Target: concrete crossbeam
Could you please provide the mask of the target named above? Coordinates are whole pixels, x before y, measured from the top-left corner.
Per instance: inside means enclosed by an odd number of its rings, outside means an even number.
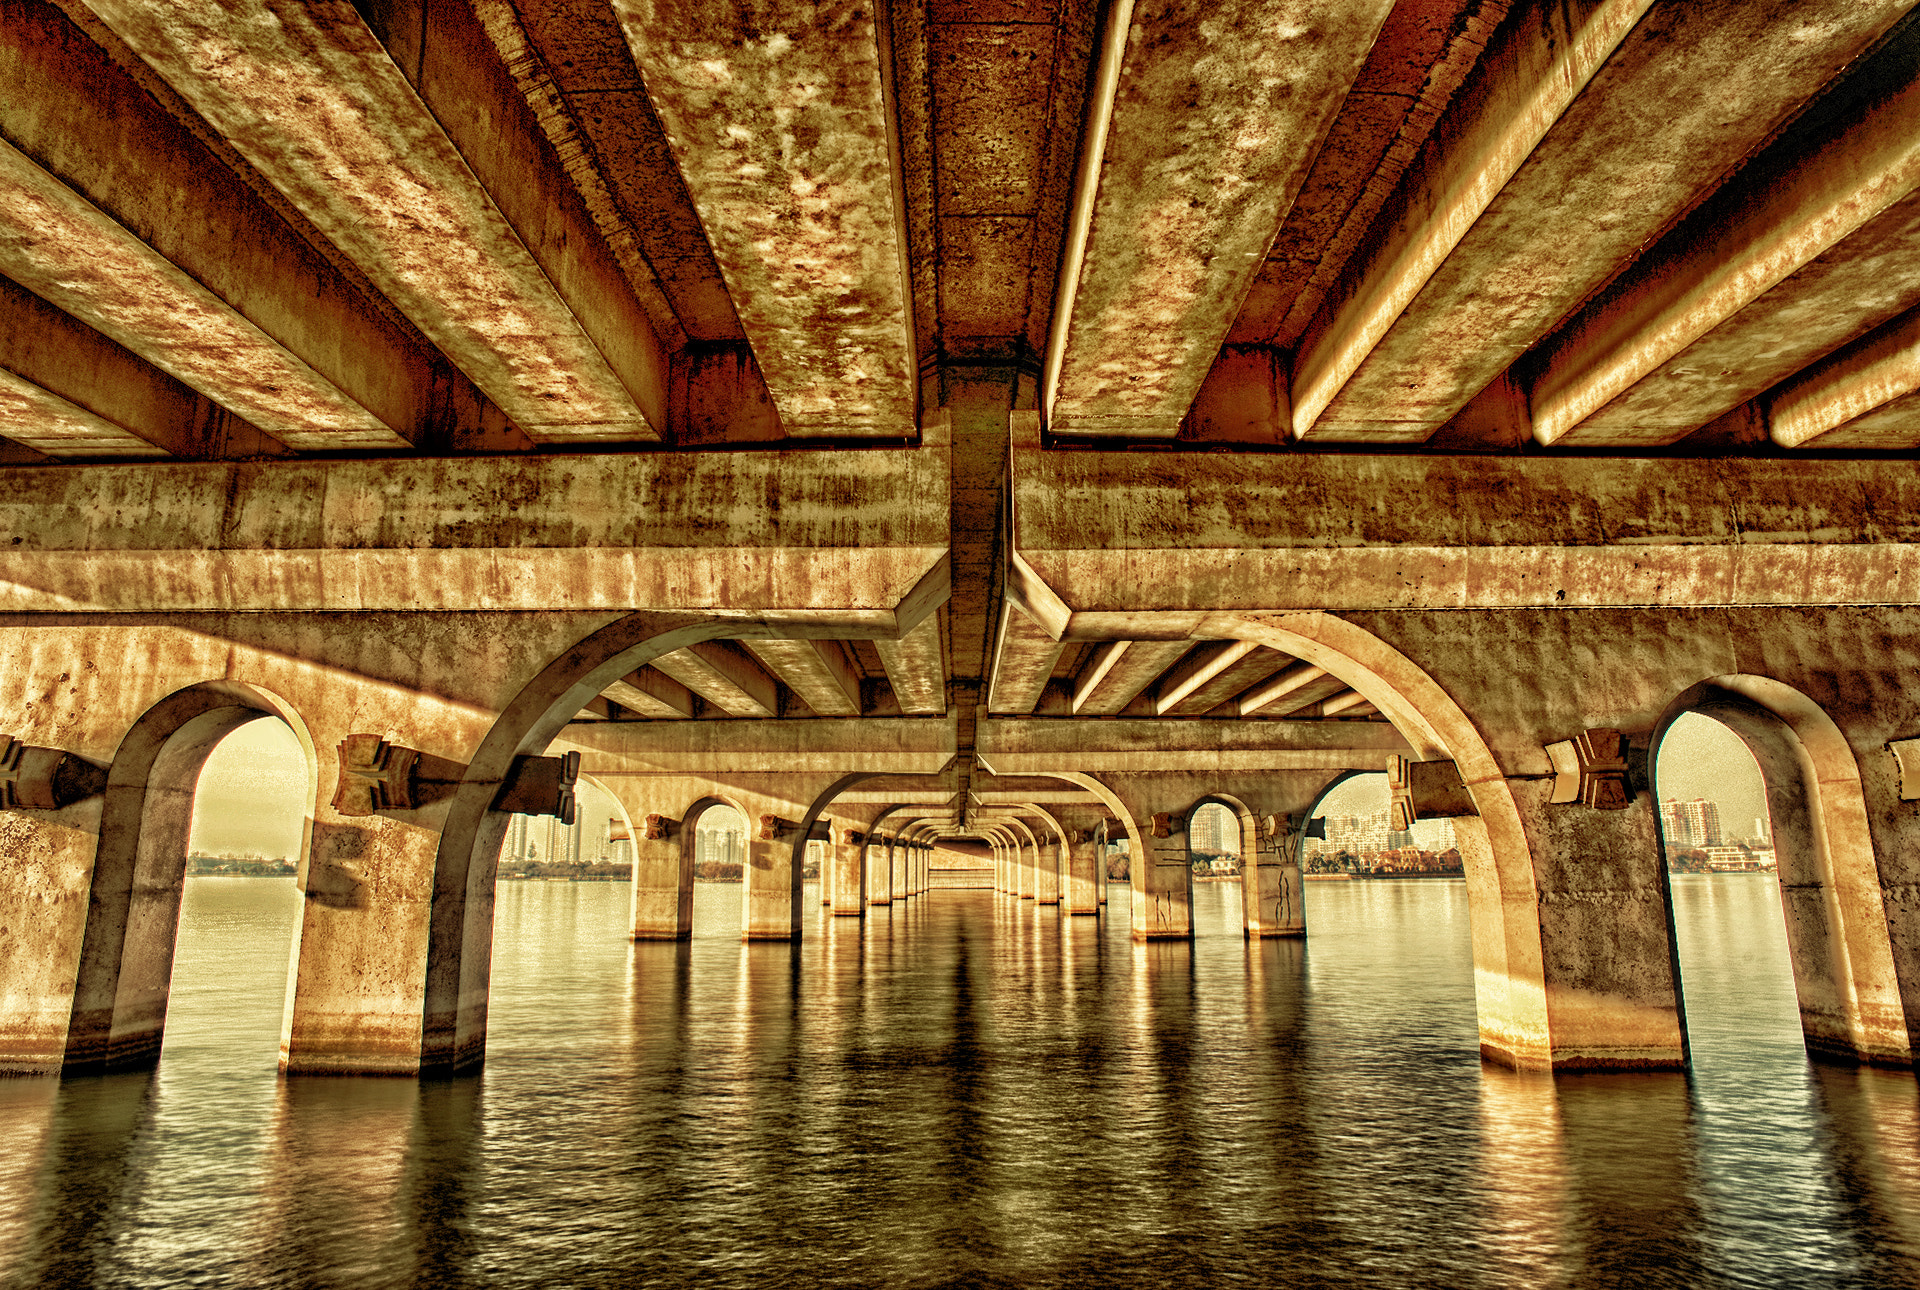
[[[1912,20],[1846,80],[1575,317],[1529,363],[1534,436],[1543,443],[1626,445],[1671,442],[1787,374],[1798,364],[1847,339],[1849,322],[1831,319],[1817,302],[1797,310],[1768,304],[1764,298],[1781,283],[1788,294],[1824,297],[1821,272],[1798,284],[1784,281],[1859,230],[1869,234],[1860,254],[1869,262],[1890,249],[1890,264],[1909,291],[1920,288],[1911,264],[1915,219],[1900,214],[1885,230],[1864,228],[1920,186],[1920,20]],[[1755,375],[1723,381],[1718,397],[1703,397],[1690,355],[1718,370],[1728,362]],[[1871,286],[1872,268],[1851,276],[1838,264],[1834,287],[1847,299],[1849,277]],[[1898,293],[1882,319],[1912,302]],[[1779,359],[1767,354],[1763,338],[1786,350]],[[1684,392],[1668,393],[1678,377]]]
[[[1290,656],[1268,648],[1257,648],[1245,652],[1237,661],[1219,671],[1213,678],[1194,688],[1188,696],[1170,709],[1173,715],[1200,715],[1213,712],[1250,688],[1263,683],[1296,661]],[[1230,709],[1232,715],[1242,715],[1237,709]]]
[[[1913,309],[1802,371],[1767,396],[1765,416],[1772,440],[1789,448],[1803,446],[1896,449],[1920,446],[1920,420],[1915,419],[1910,404],[1892,408],[1920,389],[1920,309]]]
[[[1049,350],[1045,397],[1051,430],[1062,433],[1173,436],[1196,396],[1334,116],[1392,5],[1389,0],[1232,0],[1206,7],[1205,22],[1189,7],[1113,5],[1095,84]]]
[[[196,609],[685,609],[748,620],[741,633],[839,637],[896,634],[903,622],[923,623],[946,592],[945,507],[891,507],[900,495],[940,499],[947,485],[944,455],[923,449],[787,454],[647,453],[570,457],[19,467],[0,472],[0,612],[84,610],[162,612]],[[766,507],[714,508],[711,498],[759,497]]]
[[[373,283],[532,439],[546,443],[657,438],[665,419],[667,372],[659,341],[518,91],[465,5],[426,6],[416,48],[388,51],[353,10],[265,0],[237,8],[157,9],[128,0],[89,0],[89,7],[361,268]]]
[[[944,718],[812,718],[751,721],[609,722],[577,722],[566,727],[566,742],[582,751],[584,771],[600,779],[637,775],[703,775],[724,786],[732,775],[814,773],[896,775],[935,775],[943,769],[955,754],[954,723]]]
[[[783,424],[792,436],[911,436],[917,426],[917,362],[907,284],[904,210],[891,131],[889,50],[872,8],[839,5],[828,19],[816,6],[792,0],[767,0],[728,23],[698,0],[615,0],[626,38],[673,150]]]
[[[1123,718],[1091,723],[1070,723],[1037,718],[995,717],[981,721],[978,746],[982,762],[996,774],[1190,772],[1199,761],[1217,772],[1325,769],[1380,769],[1388,753],[1407,755],[1408,743],[1391,725],[1383,722],[1252,722],[1200,719],[1173,721]]]
[[[861,712],[860,673],[841,642],[814,640],[744,640],[745,648],[770,672],[793,691],[815,712],[823,716],[858,716]]]
[[[1094,684],[1076,692],[1075,713],[1092,716],[1112,715],[1124,710],[1192,647],[1192,640],[1137,640],[1123,643],[1126,648],[1095,659],[1106,668]]]
[[[1260,648],[1256,643],[1244,641],[1209,642],[1197,647],[1175,667],[1166,673],[1153,688],[1153,715],[1164,715],[1179,709],[1204,686],[1215,680]]]
[[[1210,613],[1258,609],[1384,609],[1920,603],[1920,477],[1876,462],[1836,460],[1292,456],[1051,452],[1015,449],[1014,551],[1059,605],[1066,639],[1096,640],[1133,633],[1206,638]],[[1382,508],[1383,495],[1406,503]]]

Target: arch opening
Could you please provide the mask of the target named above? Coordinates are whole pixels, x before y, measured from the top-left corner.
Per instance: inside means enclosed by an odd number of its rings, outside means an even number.
[[[283,1063],[293,1010],[292,985],[304,905],[300,898],[312,830],[317,761],[306,726],[283,700],[251,686],[221,680],[179,690],[144,713],[124,737],[109,768],[63,1066],[69,1072],[138,1068],[157,1063],[163,1051],[215,1031],[224,1046],[257,1032],[264,1054],[278,1050]]]

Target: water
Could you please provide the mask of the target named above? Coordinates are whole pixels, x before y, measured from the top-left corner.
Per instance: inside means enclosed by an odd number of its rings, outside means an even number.
[[[739,1285],[1882,1286],[1920,1284],[1920,1130],[1912,1075],[1810,1067],[1795,1041],[1777,891],[1766,876],[1679,879],[1676,897],[1696,1062],[1694,1076],[1527,1077],[1478,1062],[1463,886],[1449,882],[1309,884],[1310,943],[1245,944],[1232,885],[1202,884],[1193,945],[1131,945],[1123,886],[1098,924],[977,892],[942,892],[855,923],[810,912],[803,948],[738,943],[739,887],[699,887],[692,944],[630,946],[625,884],[506,883],[500,895],[490,1056],[484,1075],[456,1081],[279,1079],[273,1071],[294,895],[283,879],[192,880],[167,1047],[155,1073],[99,1079],[0,1082],[0,1281],[10,1285],[301,1286]]]

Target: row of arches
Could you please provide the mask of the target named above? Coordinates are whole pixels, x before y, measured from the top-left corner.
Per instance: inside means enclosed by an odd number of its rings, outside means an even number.
[[[1329,668],[1389,716],[1417,757],[1452,760],[1478,814],[1458,824],[1471,901],[1484,1053],[1517,1066],[1662,1065],[1685,1059],[1669,921],[1623,900],[1584,927],[1563,894],[1583,890],[1581,869],[1599,853],[1658,838],[1651,809],[1604,814],[1548,809],[1544,759],[1506,740],[1500,750],[1453,696],[1397,650],[1344,619],[1315,614],[1213,624]],[[303,844],[304,906],[295,987],[324,1015],[340,958],[362,951],[395,905],[425,906],[414,926],[375,956],[389,962],[383,1034],[370,1041],[365,1018],[336,1012],[314,1067],[303,1067],[300,999],[288,1009],[287,1068],[455,1070],[483,1052],[492,886],[509,817],[492,804],[514,756],[545,751],[583,701],[611,679],[668,650],[739,629],[738,625],[637,615],[604,628],[543,669],[493,721],[448,797],[408,823],[431,832],[424,891],[371,850],[369,827],[328,816],[316,799]],[[1839,727],[1807,696],[1771,678],[1729,673],[1699,681],[1672,699],[1653,727],[1655,741],[1682,712],[1703,711],[1737,731],[1762,765],[1793,928],[1794,959],[1809,1047],[1832,1055],[1893,1063],[1911,1061],[1904,996],[1859,765]],[[318,786],[325,751],[290,704],[264,688],[229,679],[189,685],[138,716],[108,769],[83,938],[61,1048],[67,1068],[134,1063],[157,1052],[191,791],[207,750],[240,724],[273,716],[292,730]],[[1164,812],[1151,784],[1062,769],[1050,778],[1092,796],[1134,856],[1133,934],[1142,939],[1186,934],[1181,895],[1162,870],[1190,877],[1184,836],[1177,865],[1163,864],[1153,823]],[[798,821],[748,866],[744,923],[748,937],[798,934],[801,868],[814,823],[867,773],[822,783]],[[1270,812],[1212,793],[1241,822],[1243,856],[1276,851]],[[1623,950],[1612,967],[1594,971],[1567,950],[1607,939]],[[1277,899],[1298,899],[1285,890],[1285,846],[1279,847]],[[352,934],[319,924],[367,914]],[[721,803],[716,796],[681,816],[682,826]],[[1631,895],[1648,884],[1623,879],[1610,890]],[[724,802],[752,820],[754,802]]]

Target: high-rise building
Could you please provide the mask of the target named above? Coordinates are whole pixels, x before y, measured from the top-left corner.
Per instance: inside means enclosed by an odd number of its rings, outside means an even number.
[[[1661,820],[1666,845],[1671,848],[1698,848],[1724,845],[1724,835],[1717,803],[1703,799],[1684,800],[1668,799],[1661,801]]]
[[[1239,850],[1237,820],[1229,809],[1217,803],[1205,803],[1195,811],[1190,827],[1190,849],[1195,852],[1217,855],[1224,854],[1237,854]]]

